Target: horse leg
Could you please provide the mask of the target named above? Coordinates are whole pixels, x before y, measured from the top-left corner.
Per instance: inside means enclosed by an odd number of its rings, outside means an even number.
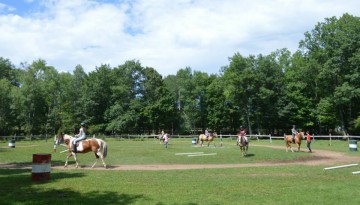
[[[99,157],[99,154],[101,157],[101,154],[99,153],[95,153],[97,152],[94,153],[96,158],[95,163],[90,167],[93,168],[94,168],[98,161]]]
[[[107,168],[107,166],[104,160],[104,158],[102,154],[100,154],[100,157],[102,161],[104,168]]]
[[[74,152],[73,156],[75,160],[76,164],[76,168],[78,168],[79,164],[75,153]]]
[[[286,142],[286,152],[288,152],[289,147],[291,151],[294,152],[293,150],[290,142]]]
[[[107,168],[107,166],[104,160],[104,157],[101,155],[100,157],[102,161],[104,168]]]
[[[68,160],[72,155],[72,153],[71,153],[67,156],[66,161],[64,167],[67,167],[68,165]]]

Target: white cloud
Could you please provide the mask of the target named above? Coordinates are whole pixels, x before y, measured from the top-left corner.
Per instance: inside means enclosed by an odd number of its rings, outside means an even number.
[[[277,49],[286,48],[295,51],[305,32],[311,30],[319,22],[323,21],[325,17],[339,16],[347,12],[355,16],[359,15],[360,2],[355,0],[346,2],[331,0],[326,1],[307,0],[303,1],[295,0],[254,1],[250,0],[237,1],[227,0],[145,0],[116,2],[112,4],[86,0],[59,1],[44,1],[46,8],[43,12],[24,17],[16,15],[0,15],[0,56],[8,58],[15,64],[26,61],[30,62],[39,58],[46,60],[48,64],[54,66],[58,69],[72,71],[77,64],[81,64],[87,71],[91,71],[97,66],[107,63],[114,67],[132,59],[139,60],[143,66],[148,66],[157,69],[159,73],[164,75],[175,74],[178,69],[187,67],[209,73],[218,73],[221,67],[228,64],[228,60],[236,51],[244,55],[255,54],[267,54]]]

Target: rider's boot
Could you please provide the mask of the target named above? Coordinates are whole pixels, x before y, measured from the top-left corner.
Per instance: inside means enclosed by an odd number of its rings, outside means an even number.
[[[72,145],[72,152],[76,153],[77,149],[76,145]]]

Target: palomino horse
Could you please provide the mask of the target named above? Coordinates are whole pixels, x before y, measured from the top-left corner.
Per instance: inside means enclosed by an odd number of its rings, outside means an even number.
[[[292,135],[285,135],[284,138],[286,145],[286,152],[288,152],[289,147],[293,153],[294,152],[291,146],[292,142],[293,144]],[[298,151],[300,151],[301,141],[304,136],[304,133],[302,132],[297,132],[297,134],[295,136],[295,144],[299,145],[298,146]]]
[[[106,168],[106,165],[104,159],[107,155],[107,146],[106,142],[101,139],[94,138],[90,139],[84,140],[78,143],[77,147],[77,151],[76,153],[72,152],[73,141],[75,138],[69,135],[66,134],[62,135],[58,135],[57,139],[55,144],[59,145],[63,140],[66,145],[70,153],[66,158],[65,167],[67,167],[68,163],[68,159],[73,155],[76,163],[76,168],[78,168],[79,164],[76,155],[78,153],[86,153],[91,151],[95,153],[96,160],[92,167],[93,168],[96,164],[99,158],[101,158],[104,167]],[[56,151],[56,146],[55,147],[55,153]]]
[[[238,139],[238,144],[241,151],[241,153],[243,157],[247,155],[248,146],[248,142],[246,141],[244,136],[240,136],[239,134]]]
[[[201,146],[203,146],[203,142],[206,141],[208,142],[208,148],[211,142],[213,142],[214,146],[215,147],[216,147],[214,139],[218,136],[217,135],[216,133],[209,133],[209,135],[207,138],[205,134],[200,134],[197,140],[197,145],[200,141],[201,142]]]

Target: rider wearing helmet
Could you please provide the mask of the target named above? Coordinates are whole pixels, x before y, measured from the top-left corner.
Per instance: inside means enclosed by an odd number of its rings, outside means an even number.
[[[295,126],[294,124],[293,127],[291,131],[292,133],[292,139],[294,143],[295,141],[295,137],[297,133],[297,129],[296,131]]]
[[[81,123],[81,127],[78,134],[74,136],[76,137],[77,137],[77,138],[73,140],[73,143],[72,148],[73,152],[76,152],[77,150],[76,143],[81,141],[85,139],[86,139],[86,124],[87,123],[83,122]]]
[[[206,138],[207,140],[209,136],[209,132],[207,127],[205,131]]]
[[[243,137],[244,137],[246,143],[248,143],[248,139],[247,138],[245,128],[244,130],[243,126],[240,126],[240,131],[238,137],[239,142],[240,142],[240,138]]]

